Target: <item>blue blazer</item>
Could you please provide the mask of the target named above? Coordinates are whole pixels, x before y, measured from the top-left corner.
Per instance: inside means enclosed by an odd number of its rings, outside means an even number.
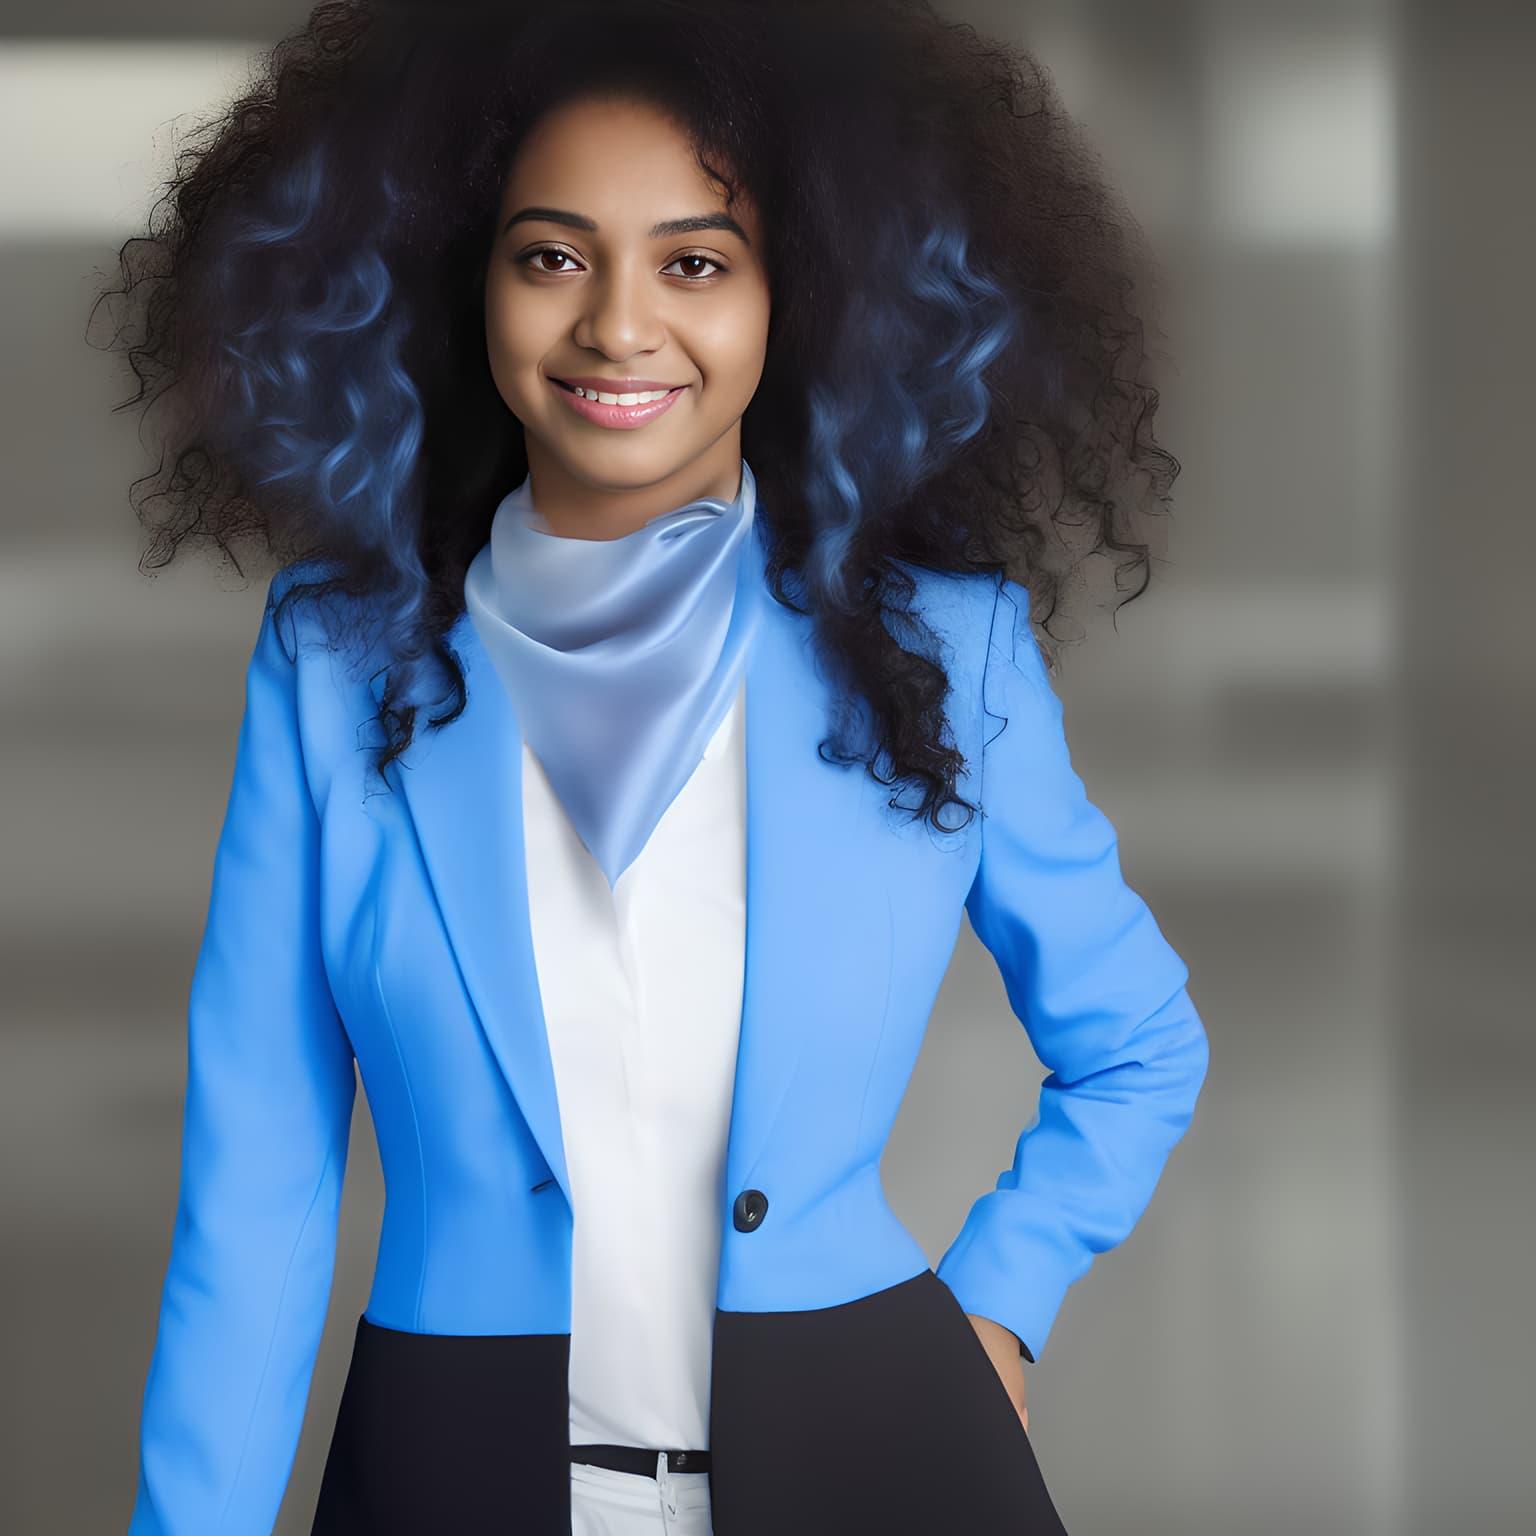
[[[296,603],[279,624],[272,605],[303,564],[274,577],[248,671],[245,711],[189,1004],[189,1053],[178,1208],[142,1408],[141,1473],[129,1536],[269,1532],[290,1476],[329,1296],[357,1067],[367,1094],[388,1192],[364,1328],[422,1337],[570,1336],[572,1204],[530,931],[521,810],[519,723],[466,614],[449,635],[465,667],[469,704],[441,733],[423,730],[389,777],[394,794],[366,782],[379,662],[328,650],[320,618]],[[960,834],[940,835],[887,807],[889,789],[818,756],[833,694],[810,645],[810,620],[768,597],[746,677],[747,929],[740,1039],[724,1182],[718,1311],[789,1317],[866,1298],[929,1270],[926,1253],[885,1202],[879,1166],[964,914],[999,966],[1009,1002],[1048,1073],[1010,1166],[975,1203],[935,1270],[962,1308],[1006,1324],[1038,1360],[1068,1287],[1133,1228],[1190,1117],[1207,1067],[1207,1043],[1181,961],[1119,869],[1116,833],[1071,767],[1061,711],[1028,624],[1028,592],[1015,582],[913,569],[920,607],[945,644],[951,730],[969,765],[957,788],[985,809]]]

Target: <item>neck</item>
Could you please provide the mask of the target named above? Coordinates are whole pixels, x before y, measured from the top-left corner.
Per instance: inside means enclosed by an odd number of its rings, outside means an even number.
[[[609,540],[625,537],[653,519],[706,496],[731,503],[740,495],[742,479],[739,429],[712,445],[710,451],[660,479],[642,484],[605,482],[576,472],[530,439],[528,444],[529,488],[532,502],[552,535],[574,539]]]

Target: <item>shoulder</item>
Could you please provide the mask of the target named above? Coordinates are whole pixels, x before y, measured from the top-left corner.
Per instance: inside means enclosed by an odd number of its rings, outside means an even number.
[[[999,578],[986,572],[957,572],[920,566],[906,561],[894,561],[915,584],[913,607],[947,644],[958,652],[985,644],[999,593]]]
[[[303,651],[326,632],[317,605],[303,600],[305,587],[341,573],[341,563],[318,556],[290,563],[279,569],[269,580],[264,621],[272,623],[289,660],[297,664]]]
[[[324,590],[323,583],[344,573],[343,562],[317,556],[285,565],[272,576],[267,587],[266,622],[275,632],[290,662],[300,668],[320,653],[355,664],[367,643],[366,604],[340,590]]]
[[[323,805],[333,772],[357,756],[359,733],[368,729],[379,707],[371,682],[379,664],[377,639],[358,600],[343,592],[310,592],[308,588],[344,571],[341,562],[317,557],[285,565],[270,578],[262,632],[273,637],[285,657],[294,718],[316,802]]]
[[[985,698],[989,690],[987,679],[989,656],[1004,635],[1007,610],[999,577],[989,572],[952,572],[898,562],[915,583],[911,606],[938,640],[937,660],[944,666],[948,679],[946,710],[951,731],[964,754],[973,759],[979,752],[987,730]],[[912,650],[915,636],[902,642]]]
[[[1032,673],[1043,669],[1043,659],[1031,625],[1031,596],[1028,588],[1013,579],[999,578],[996,590],[996,606],[991,626],[991,648],[1001,653],[1020,670]]]
[[[950,665],[952,696],[972,701],[983,744],[989,747],[1007,719],[1023,717],[1011,742],[1042,729],[1059,734],[1063,718],[1063,706],[1032,622],[1031,592],[1024,584],[998,573],[953,573],[908,566],[919,587],[913,602],[945,640],[946,663]]]

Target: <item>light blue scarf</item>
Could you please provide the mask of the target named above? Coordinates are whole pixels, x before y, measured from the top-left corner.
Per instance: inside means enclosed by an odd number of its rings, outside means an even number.
[[[700,498],[652,519],[622,538],[591,540],[553,535],[533,505],[530,475],[497,506],[488,542],[471,562],[464,581],[467,610],[514,706],[526,742],[539,759],[573,826],[613,888],[691,775],[734,699],[760,613],[760,533],[755,523],[756,483],[744,459],[736,499]]]

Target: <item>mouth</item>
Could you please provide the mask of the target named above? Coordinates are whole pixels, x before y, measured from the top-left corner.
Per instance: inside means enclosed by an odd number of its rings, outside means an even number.
[[[575,394],[579,387],[566,380],[550,375],[552,382],[562,389]],[[653,394],[658,392],[661,387],[658,385],[657,389],[636,391],[602,391],[610,393],[630,393]],[[671,393],[686,387],[682,385],[668,387],[666,392]],[[581,386],[588,391],[587,397],[592,398],[593,394],[589,386]]]
[[[637,391],[633,393],[654,397],[639,400],[632,404],[608,403],[581,392],[567,381],[553,376],[546,376],[572,410],[589,423],[606,428],[631,429],[645,425],[667,411],[686,389],[686,385],[673,386],[665,391]]]

